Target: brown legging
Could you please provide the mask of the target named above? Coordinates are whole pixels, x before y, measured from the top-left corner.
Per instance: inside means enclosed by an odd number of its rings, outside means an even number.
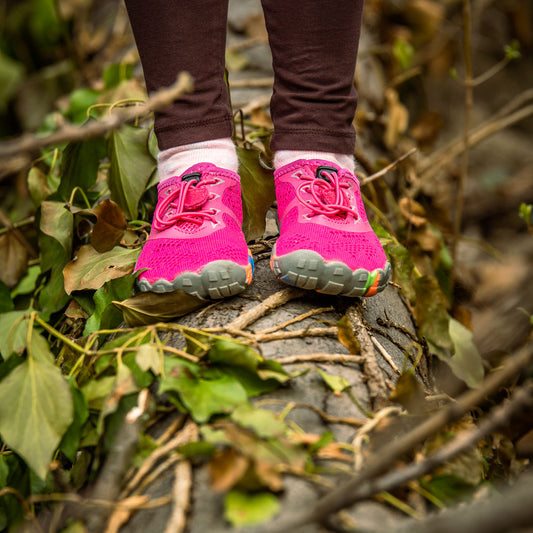
[[[262,0],[272,54],[275,75],[271,108],[274,130],[271,146],[273,150],[287,149],[327,151],[344,154],[354,154],[355,134],[352,123],[357,103],[357,95],[353,83],[360,29],[363,0]],[[196,90],[175,103],[172,108],[156,116],[155,129],[160,149],[206,140],[232,136],[233,124],[227,89],[224,80],[224,69],[228,0],[125,0],[141,60],[148,91],[171,85],[180,71],[187,71],[194,76]]]

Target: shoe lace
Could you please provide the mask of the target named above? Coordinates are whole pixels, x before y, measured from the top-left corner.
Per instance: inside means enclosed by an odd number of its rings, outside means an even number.
[[[337,170],[333,167],[318,167],[315,175],[308,175],[304,174],[300,177],[303,182],[296,188],[296,196],[301,203],[312,210],[309,216],[322,215],[330,217],[340,216],[345,217],[349,214],[353,215],[356,220],[359,216],[356,208],[351,206],[346,190],[351,188],[350,184],[345,182],[341,182]],[[302,196],[304,192],[311,195],[311,198]]]
[[[182,222],[190,222],[199,225],[203,224],[207,220],[216,223],[215,217],[217,210],[213,208],[209,209],[202,209],[203,205],[210,199],[215,197],[207,192],[207,185],[218,183],[214,178],[207,178],[203,179],[198,173],[190,176],[184,176],[180,184],[175,188],[169,188],[166,195],[158,203],[155,210],[152,225],[157,231],[161,231]]]

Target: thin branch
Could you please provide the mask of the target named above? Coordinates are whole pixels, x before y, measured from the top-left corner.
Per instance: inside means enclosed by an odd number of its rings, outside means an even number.
[[[183,72],[178,75],[176,83],[153,94],[144,104],[123,108],[116,109],[101,119],[89,122],[81,126],[75,126],[67,124],[58,131],[43,137],[27,133],[17,138],[0,143],[0,176],[20,170],[30,162],[34,154],[40,150],[49,146],[97,138],[103,136],[109,132],[117,129],[126,123],[140,118],[150,113],[167,107],[186,93],[192,92],[193,88],[192,77],[187,73]],[[13,165],[8,164],[13,159]]]
[[[253,323],[273,309],[274,309],[283,305],[291,300],[298,298],[303,295],[306,291],[289,287],[277,292],[267,298],[259,304],[241,314],[241,315],[225,326],[226,329],[231,330],[231,329],[242,330]]]
[[[266,334],[257,334],[252,337],[255,342],[271,342],[277,340],[283,340],[293,338],[320,337],[336,337],[338,334],[338,327],[318,327],[316,328],[309,328],[291,331],[282,331]]]
[[[367,177],[361,179],[361,186],[364,186],[373,181],[381,177],[386,174],[400,163],[412,155],[417,152],[417,148],[413,147],[407,152],[391,163],[379,171]]]
[[[471,126],[473,103],[473,86],[472,82],[473,76],[471,42],[471,9],[470,0],[463,0],[463,41],[465,65],[465,90],[464,101],[465,115],[464,119],[463,148],[456,200],[456,207],[453,228],[453,238],[451,244],[452,269],[451,280],[452,288],[453,286],[455,277],[454,273],[456,262],[456,253],[462,226],[463,213],[464,207],[464,195],[465,185],[468,177],[469,155],[469,138]]]
[[[338,353],[312,353],[310,354],[305,354],[295,355],[277,358],[275,360],[281,364],[293,364],[309,362],[324,363],[357,364],[364,363],[365,359],[363,356]]]
[[[309,311],[291,319],[283,323],[264,330],[259,331],[254,334],[256,335],[263,335],[281,330],[288,326],[292,324],[303,320],[309,317],[326,312],[333,311],[334,307],[330,305],[329,307],[325,307],[313,309]]]

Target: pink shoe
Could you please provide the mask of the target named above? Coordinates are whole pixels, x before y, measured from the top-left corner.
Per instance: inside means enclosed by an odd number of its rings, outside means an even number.
[[[154,214],[151,233],[142,250],[136,265],[135,271],[147,269],[139,275],[138,285],[141,291],[169,292],[179,289],[202,298],[221,298],[234,295],[244,290],[251,281],[253,273],[253,260],[249,252],[242,229],[242,207],[239,175],[208,163],[201,163],[190,168],[182,176],[170,178],[158,186],[158,202]]]
[[[361,198],[358,180],[352,173],[329,162],[320,160],[298,160],[274,172],[280,224],[280,236],[272,252],[271,267],[277,277],[287,284],[328,294],[340,294],[346,296],[372,296],[386,287],[391,275],[391,266],[376,235],[369,224]]]

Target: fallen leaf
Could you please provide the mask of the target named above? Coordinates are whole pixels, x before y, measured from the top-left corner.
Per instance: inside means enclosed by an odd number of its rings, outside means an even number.
[[[93,229],[91,239],[91,243],[96,250],[101,253],[109,251],[119,244],[127,227],[127,223],[125,215],[117,204],[111,200],[107,199],[95,207],[93,211],[97,217],[97,221]]]
[[[121,129],[111,132],[108,143],[108,153],[110,160],[110,165],[108,181],[111,192],[111,198],[115,201],[130,220],[138,218],[138,204],[152,175],[156,168],[155,162],[148,149],[148,140],[149,130],[145,128],[136,128],[125,124]]]
[[[9,231],[0,237],[0,280],[9,288],[15,287],[20,279],[26,274],[27,270],[28,253],[26,249],[17,238],[12,231]]]
[[[387,116],[384,139],[385,146],[390,149],[394,148],[398,142],[399,136],[405,132],[408,126],[409,114],[406,107],[399,101],[398,93],[394,89],[390,88],[385,91],[385,96],[387,111]]]
[[[64,202],[47,201],[43,201],[41,205],[41,213],[40,228],[43,233],[57,240],[61,245],[70,258],[72,250],[73,224],[73,214],[66,208]]]
[[[67,264],[63,270],[65,285],[65,292],[70,295],[73,290],[93,289],[97,289],[104,285],[106,281],[132,274],[140,249],[129,249],[120,247],[116,247],[109,251],[104,253],[99,253],[90,245],[84,245],[79,249],[75,258]]]
[[[208,464],[208,471],[210,475],[210,485],[212,490],[218,492],[226,492],[235,486],[244,475],[250,464],[250,460],[233,449],[231,448],[217,451],[210,460]]]
[[[113,304],[122,311],[125,321],[129,327],[151,324],[163,321],[168,321],[196,310],[206,305],[206,301],[180,290],[169,293],[163,293],[143,292],[136,295],[123,301],[114,301]]]
[[[428,223],[425,210],[421,204],[412,199],[407,197],[404,197],[399,200],[398,205],[400,212],[404,218],[417,228],[424,225]]]
[[[338,338],[341,343],[348,349],[350,354],[354,355],[359,354],[361,350],[359,342],[356,337],[352,328],[349,319],[345,314],[337,323],[338,331]]]
[[[247,242],[261,237],[265,229],[266,221],[266,213],[275,200],[274,183],[272,172],[267,170],[260,165],[259,160],[260,151],[256,150],[247,150],[243,148],[237,147],[237,151],[239,159],[239,173],[241,177],[243,206],[243,229]]]
[[[242,491],[233,490],[226,495],[225,502],[224,517],[235,527],[255,525],[269,521],[279,510],[280,506],[278,499],[272,494],[267,492],[259,493],[249,493]]]

